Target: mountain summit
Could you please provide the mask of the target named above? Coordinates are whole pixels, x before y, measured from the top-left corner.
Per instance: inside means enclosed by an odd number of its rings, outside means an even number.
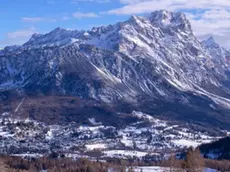
[[[153,25],[159,26],[162,27],[169,27],[182,31],[189,33],[187,32],[192,32],[191,25],[187,18],[186,18],[185,14],[179,12],[175,13],[164,10],[159,10],[161,11],[156,11],[151,13],[149,17],[149,19]]]
[[[129,113],[135,109],[149,114],[181,121],[189,121],[207,125],[214,125],[218,127],[229,128],[230,94],[229,62],[229,52],[221,47],[211,46],[213,41],[209,40],[201,43],[194,35],[190,23],[184,14],[162,10],[151,13],[148,17],[133,16],[127,21],[108,26],[96,27],[88,31],[69,30],[58,28],[46,34],[34,34],[30,40],[20,47],[7,47],[0,51],[0,76],[1,104],[2,108],[0,113],[14,109],[14,103],[6,105],[3,101],[14,102],[15,96],[31,98],[42,96],[78,97],[83,101],[95,101],[101,109],[100,114],[112,114],[104,110],[105,106],[114,112]],[[32,112],[28,113],[29,105],[25,105],[23,112],[33,118],[37,117],[32,113],[42,113],[40,105],[38,109],[34,108]],[[69,108],[67,112],[61,107],[57,107],[54,112],[50,111],[50,115],[72,112]],[[92,114],[92,111],[84,109],[81,114]],[[74,116],[78,111],[70,114]],[[53,106],[57,106],[56,102]]]
[[[220,47],[220,45],[216,43],[216,42],[213,36],[210,37],[206,40],[202,41],[202,44],[207,47],[213,46]]]

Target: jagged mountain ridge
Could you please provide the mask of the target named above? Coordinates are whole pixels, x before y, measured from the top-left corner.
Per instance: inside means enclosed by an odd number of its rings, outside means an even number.
[[[137,108],[142,111],[146,111],[151,114],[161,115],[163,113],[170,117],[178,119],[190,119],[205,122],[205,120],[210,121],[216,125],[227,125],[229,121],[227,113],[230,106],[229,93],[229,63],[223,63],[228,60],[228,55],[219,55],[218,51],[215,51],[216,46],[212,46],[204,42],[200,43],[193,33],[191,26],[185,15],[181,13],[174,13],[163,10],[151,13],[148,17],[132,16],[129,20],[105,27],[94,28],[89,31],[85,31],[67,30],[58,28],[44,35],[38,34],[34,34],[28,42],[21,46],[6,47],[4,50],[0,51],[0,86],[1,92],[16,90],[20,90],[20,93],[28,95],[28,93],[48,95],[60,95],[75,96],[87,99],[93,99],[100,102],[119,106],[120,102],[124,102],[130,104],[132,108]],[[185,113],[181,109],[186,108]],[[218,52],[215,55],[212,51]],[[220,51],[225,51],[222,47]],[[224,54],[228,54],[227,49]]]

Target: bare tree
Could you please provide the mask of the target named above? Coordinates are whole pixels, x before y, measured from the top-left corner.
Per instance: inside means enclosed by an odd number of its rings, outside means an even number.
[[[189,149],[186,155],[186,160],[185,160],[187,172],[203,172],[204,164],[204,159],[201,154],[199,150],[200,149],[189,148]]]
[[[182,172],[181,162],[180,161],[176,159],[176,155],[174,154],[172,154],[168,160],[169,166],[169,170],[167,171],[172,172]]]

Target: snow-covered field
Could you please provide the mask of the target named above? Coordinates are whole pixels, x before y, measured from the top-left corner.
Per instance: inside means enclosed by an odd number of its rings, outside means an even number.
[[[136,172],[165,172],[170,170],[168,168],[158,167],[135,167],[134,170]]]
[[[170,172],[170,169],[169,168],[157,167],[135,167],[134,170],[136,172]],[[204,169],[204,172],[216,172],[218,171],[211,169],[208,168]]]
[[[142,157],[148,154],[147,152],[134,151],[128,150],[110,150],[102,152],[107,156],[111,157],[115,157],[119,158],[124,157]]]
[[[100,149],[98,150],[106,149],[107,145],[105,144],[101,144],[97,143],[99,144],[91,144],[85,145],[88,151],[89,150]]]
[[[193,140],[179,139],[177,140],[173,140],[173,143],[178,146],[183,147],[192,147],[190,146],[195,147],[199,146],[200,143],[196,142],[198,141]]]

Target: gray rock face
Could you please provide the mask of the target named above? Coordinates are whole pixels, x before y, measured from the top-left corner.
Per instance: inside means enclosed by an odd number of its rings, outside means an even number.
[[[220,116],[227,113],[230,108],[230,90],[229,65],[230,52],[218,45],[211,39],[200,43],[193,33],[191,26],[185,15],[180,13],[173,13],[163,10],[152,13],[146,17],[132,16],[129,20],[105,27],[94,28],[89,31],[66,30],[61,28],[58,28],[44,35],[34,34],[28,42],[21,46],[13,46],[7,47],[0,52],[0,92],[16,90],[20,90],[26,93],[49,95],[60,95],[75,96],[87,99],[93,99],[107,104],[118,105],[121,101],[133,105],[143,111],[147,111],[151,114],[161,114],[169,107],[168,111],[173,111],[177,119],[188,116],[197,120],[208,118],[217,118],[210,115],[213,111]],[[179,108],[188,107],[194,110],[186,115]],[[197,113],[197,111],[202,111],[202,115],[195,117],[190,113]],[[145,102],[151,103],[153,107]],[[216,112],[218,108],[221,112]],[[160,109],[160,105],[164,105]]]

